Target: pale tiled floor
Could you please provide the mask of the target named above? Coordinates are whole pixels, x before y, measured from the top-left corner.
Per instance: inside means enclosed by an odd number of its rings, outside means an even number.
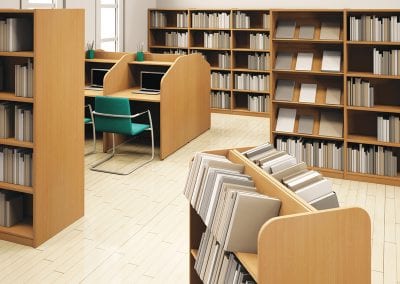
[[[212,114],[212,129],[190,143],[162,162],[157,159],[150,164],[128,176],[117,176],[86,170],[85,193],[85,217],[81,219],[41,246],[36,249],[0,241],[0,283],[188,283],[188,205],[181,193],[185,182],[189,161],[195,151],[257,145],[268,140],[268,119]],[[373,283],[400,283],[400,188],[396,187],[341,180],[333,180],[342,206],[355,205],[365,208],[369,213],[373,222]],[[89,164],[100,158],[103,154],[86,156],[87,169]]]

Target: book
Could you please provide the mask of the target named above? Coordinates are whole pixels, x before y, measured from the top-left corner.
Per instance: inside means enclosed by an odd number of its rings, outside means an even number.
[[[322,179],[314,183],[295,191],[295,193],[306,201],[307,203],[311,201],[319,198],[328,194],[333,191],[332,190],[332,183],[331,181],[326,179]]]
[[[314,116],[312,115],[301,115],[299,116],[298,133],[311,134],[313,133],[314,121]]]
[[[275,130],[277,131],[286,132],[292,132],[294,131],[294,127],[296,115],[296,109],[280,108],[278,111],[278,116]]]
[[[285,154],[281,156],[266,162],[261,165],[261,167],[265,172],[269,173],[273,173],[278,172],[287,167],[288,167],[292,166],[296,164],[296,159],[292,156],[285,153]]]
[[[339,88],[330,88],[330,87],[326,89],[326,99],[325,103],[327,104],[331,104],[340,105],[341,103],[341,89]]]
[[[316,199],[312,200],[309,204],[313,206],[315,208],[319,210],[323,210],[328,209],[335,208],[339,207],[339,204],[337,196],[335,192],[333,191],[329,193],[328,194]]]
[[[7,194],[6,193],[5,206],[5,225],[6,227],[10,227],[22,221],[23,215],[23,196],[19,193],[11,192]]]
[[[277,80],[277,85],[275,93],[275,100],[286,101],[292,101],[294,88],[295,84],[295,81],[291,80],[286,80],[281,79]]]
[[[299,39],[314,39],[314,35],[315,27],[312,25],[301,25],[299,31]]]
[[[225,250],[236,252],[238,251],[248,253],[257,253],[257,242],[259,230],[263,224],[271,218],[278,216],[281,204],[280,200],[257,193],[250,193],[238,192],[233,208],[232,215],[226,237],[225,246],[224,245]]]
[[[291,179],[283,179],[283,183],[290,189],[293,191],[296,191],[307,186],[323,179],[323,176],[318,172],[314,171],[310,170],[312,171],[307,171],[303,173],[290,178]]]
[[[322,22],[321,24],[320,39],[323,40],[339,40],[340,34],[340,23],[336,22]]]
[[[296,25],[296,22],[294,21],[278,21],[277,25],[275,38],[279,39],[280,38],[284,38],[289,39],[294,38],[294,34]]]
[[[283,179],[287,177],[303,171],[308,169],[306,163],[302,162],[295,165],[288,167],[287,168],[277,172],[273,173],[272,176],[273,177],[279,181],[282,182],[282,178]]]
[[[313,57],[313,53],[311,52],[300,52],[297,54],[296,65],[295,70],[307,71],[311,71],[312,69]]]
[[[325,112],[321,112],[320,123],[319,135],[326,136],[339,137],[343,137],[343,118],[340,112],[330,111],[323,111]]]
[[[292,61],[293,54],[289,52],[278,52],[277,55],[275,65],[275,69],[280,70],[289,70],[291,69]]]
[[[321,67],[321,71],[329,71],[340,72],[341,68],[341,52],[339,51],[323,51],[323,55]]]
[[[300,89],[299,102],[315,103],[316,94],[317,90],[317,84],[303,83],[302,82]]]

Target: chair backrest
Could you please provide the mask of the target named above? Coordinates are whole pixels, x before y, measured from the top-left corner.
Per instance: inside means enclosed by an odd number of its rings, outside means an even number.
[[[96,96],[95,99],[95,112],[114,115],[131,115],[130,106],[128,98],[122,98],[102,96]],[[95,115],[95,123],[96,131],[114,133],[131,135],[132,127],[131,118],[106,117],[97,115]]]

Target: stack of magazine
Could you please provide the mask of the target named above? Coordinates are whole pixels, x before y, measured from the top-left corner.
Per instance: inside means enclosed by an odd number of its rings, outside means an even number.
[[[223,266],[226,252],[237,252],[256,253],[258,232],[263,224],[272,217],[278,216],[281,204],[280,200],[258,193],[250,176],[244,174],[244,166],[230,162],[226,157],[222,156],[203,153],[197,153],[191,166],[185,187],[184,194],[207,227],[206,231],[202,237],[196,261],[195,268],[202,280],[206,283],[215,282],[221,277],[221,270]]]
[[[276,179],[303,199],[308,203],[320,210],[325,209],[334,208],[339,206],[336,194],[332,189],[332,182],[329,180],[324,178],[319,172],[307,169],[307,166],[304,162],[298,163],[295,158],[284,151],[279,151],[274,148],[272,144],[266,143],[242,153],[243,155],[258,165],[266,172]]]

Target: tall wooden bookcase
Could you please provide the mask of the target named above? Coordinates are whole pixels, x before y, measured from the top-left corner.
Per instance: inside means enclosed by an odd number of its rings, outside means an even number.
[[[343,145],[343,167],[340,171],[329,168],[315,168],[326,176],[393,185],[400,185],[400,143],[378,141],[377,136],[377,115],[393,115],[398,117],[400,112],[400,103],[399,98],[396,94],[400,83],[400,74],[392,75],[374,74],[374,64],[373,53],[375,48],[380,51],[387,51],[400,49],[400,39],[393,41],[386,39],[375,41],[362,39],[356,40],[351,40],[350,16],[360,20],[364,16],[371,18],[375,17],[377,22],[383,22],[382,18],[400,17],[400,11],[396,10],[279,10],[271,10],[272,26],[272,61],[273,66],[272,75],[272,111],[270,123],[271,141],[275,144],[277,137],[307,139],[314,142],[329,142]],[[358,157],[352,160],[351,151],[355,149],[365,151],[361,147],[369,147],[373,151],[379,151],[376,147],[381,147],[397,157],[397,175],[391,176],[375,173],[366,174],[365,170],[350,168],[351,163],[361,164]],[[368,83],[374,87],[374,106],[370,107],[353,105],[350,101],[350,92],[349,81],[353,79],[357,79]],[[321,112],[337,112],[343,123],[343,134],[339,137],[330,137],[319,135]],[[296,108],[296,120],[293,132],[282,132],[276,131],[277,118],[280,108]],[[339,72],[321,71],[322,52],[326,50],[341,51],[341,67]],[[275,96],[277,83],[279,79],[290,79],[296,82],[294,89],[292,101],[278,101]],[[315,103],[305,103],[299,102],[300,83],[318,83]],[[336,22],[340,27],[340,35],[338,40],[324,40],[319,37],[322,22]],[[314,53],[312,71],[295,71],[296,53],[305,51]],[[275,36],[278,23],[287,20],[296,22],[295,35],[289,39],[280,39]],[[300,114],[314,115],[314,125],[312,134],[304,134],[297,132]],[[278,53],[292,51],[294,55],[291,68],[287,70],[277,70],[275,64]],[[326,89],[331,86],[341,89],[341,95],[340,104],[329,104],[325,103]],[[298,38],[299,26],[312,23],[315,27],[314,39],[302,39]],[[392,166],[383,161],[379,162],[387,169]],[[390,24],[385,28],[381,27],[383,33],[389,29]],[[359,29],[358,33],[365,33]]]
[[[241,154],[240,149],[212,151],[208,153],[226,156],[231,162],[243,165],[245,169],[244,173],[252,177],[258,192],[280,199],[282,203],[279,216],[271,219],[264,224],[259,231],[257,254],[235,252],[236,257],[258,284],[274,283],[371,283],[371,227],[369,217],[365,210],[358,208],[339,208],[319,211],[310,205]],[[202,233],[206,230],[205,225],[195,210],[189,204],[190,224],[190,283],[203,283],[194,268]]]
[[[0,94],[0,100],[14,102],[24,102],[33,105],[33,142],[23,142],[12,139],[0,139],[1,146],[31,149],[33,153],[32,177],[33,181],[32,186],[23,186],[0,182],[0,188],[24,193],[24,221],[11,227],[0,227],[0,239],[36,247],[44,242],[84,215],[84,153],[82,140],[84,140],[83,107],[84,99],[82,91],[84,86],[84,14],[83,10],[57,9],[47,10],[0,10],[0,18],[29,18],[33,24],[33,50],[16,52],[0,52],[0,56],[4,63],[4,75],[8,80]],[[14,80],[14,65],[28,60],[32,60],[34,68],[33,81],[33,98],[23,98],[15,96]]]
[[[187,9],[189,10],[149,9],[148,14],[148,43],[149,51],[156,53],[201,53],[211,65],[211,73],[230,77],[229,82],[223,86],[212,86],[211,93],[220,93],[229,98],[224,106],[215,106],[210,108],[212,112],[266,117],[270,115],[270,47],[270,25],[269,10],[241,9]],[[235,75],[250,76],[265,76],[265,88],[261,90],[255,90],[258,88],[235,88]],[[208,15],[213,15],[225,12],[230,22],[214,23],[210,28],[208,24],[201,24],[193,25],[193,18],[199,14]],[[204,47],[205,34],[214,34],[213,33],[226,34],[230,37],[228,46]],[[255,68],[248,68],[248,55],[255,56],[263,55],[269,59],[265,59],[265,67]],[[166,33],[187,33],[187,43],[166,42]],[[265,46],[250,47],[250,35],[264,35],[268,38]],[[249,25],[236,25],[235,17],[239,14],[245,14],[249,19]],[[254,110],[249,108],[249,97],[257,97],[262,108]],[[178,21],[178,15],[186,14],[187,22],[183,24]],[[226,64],[220,64],[218,58],[222,55],[227,56]],[[156,23],[155,17],[159,18]]]

